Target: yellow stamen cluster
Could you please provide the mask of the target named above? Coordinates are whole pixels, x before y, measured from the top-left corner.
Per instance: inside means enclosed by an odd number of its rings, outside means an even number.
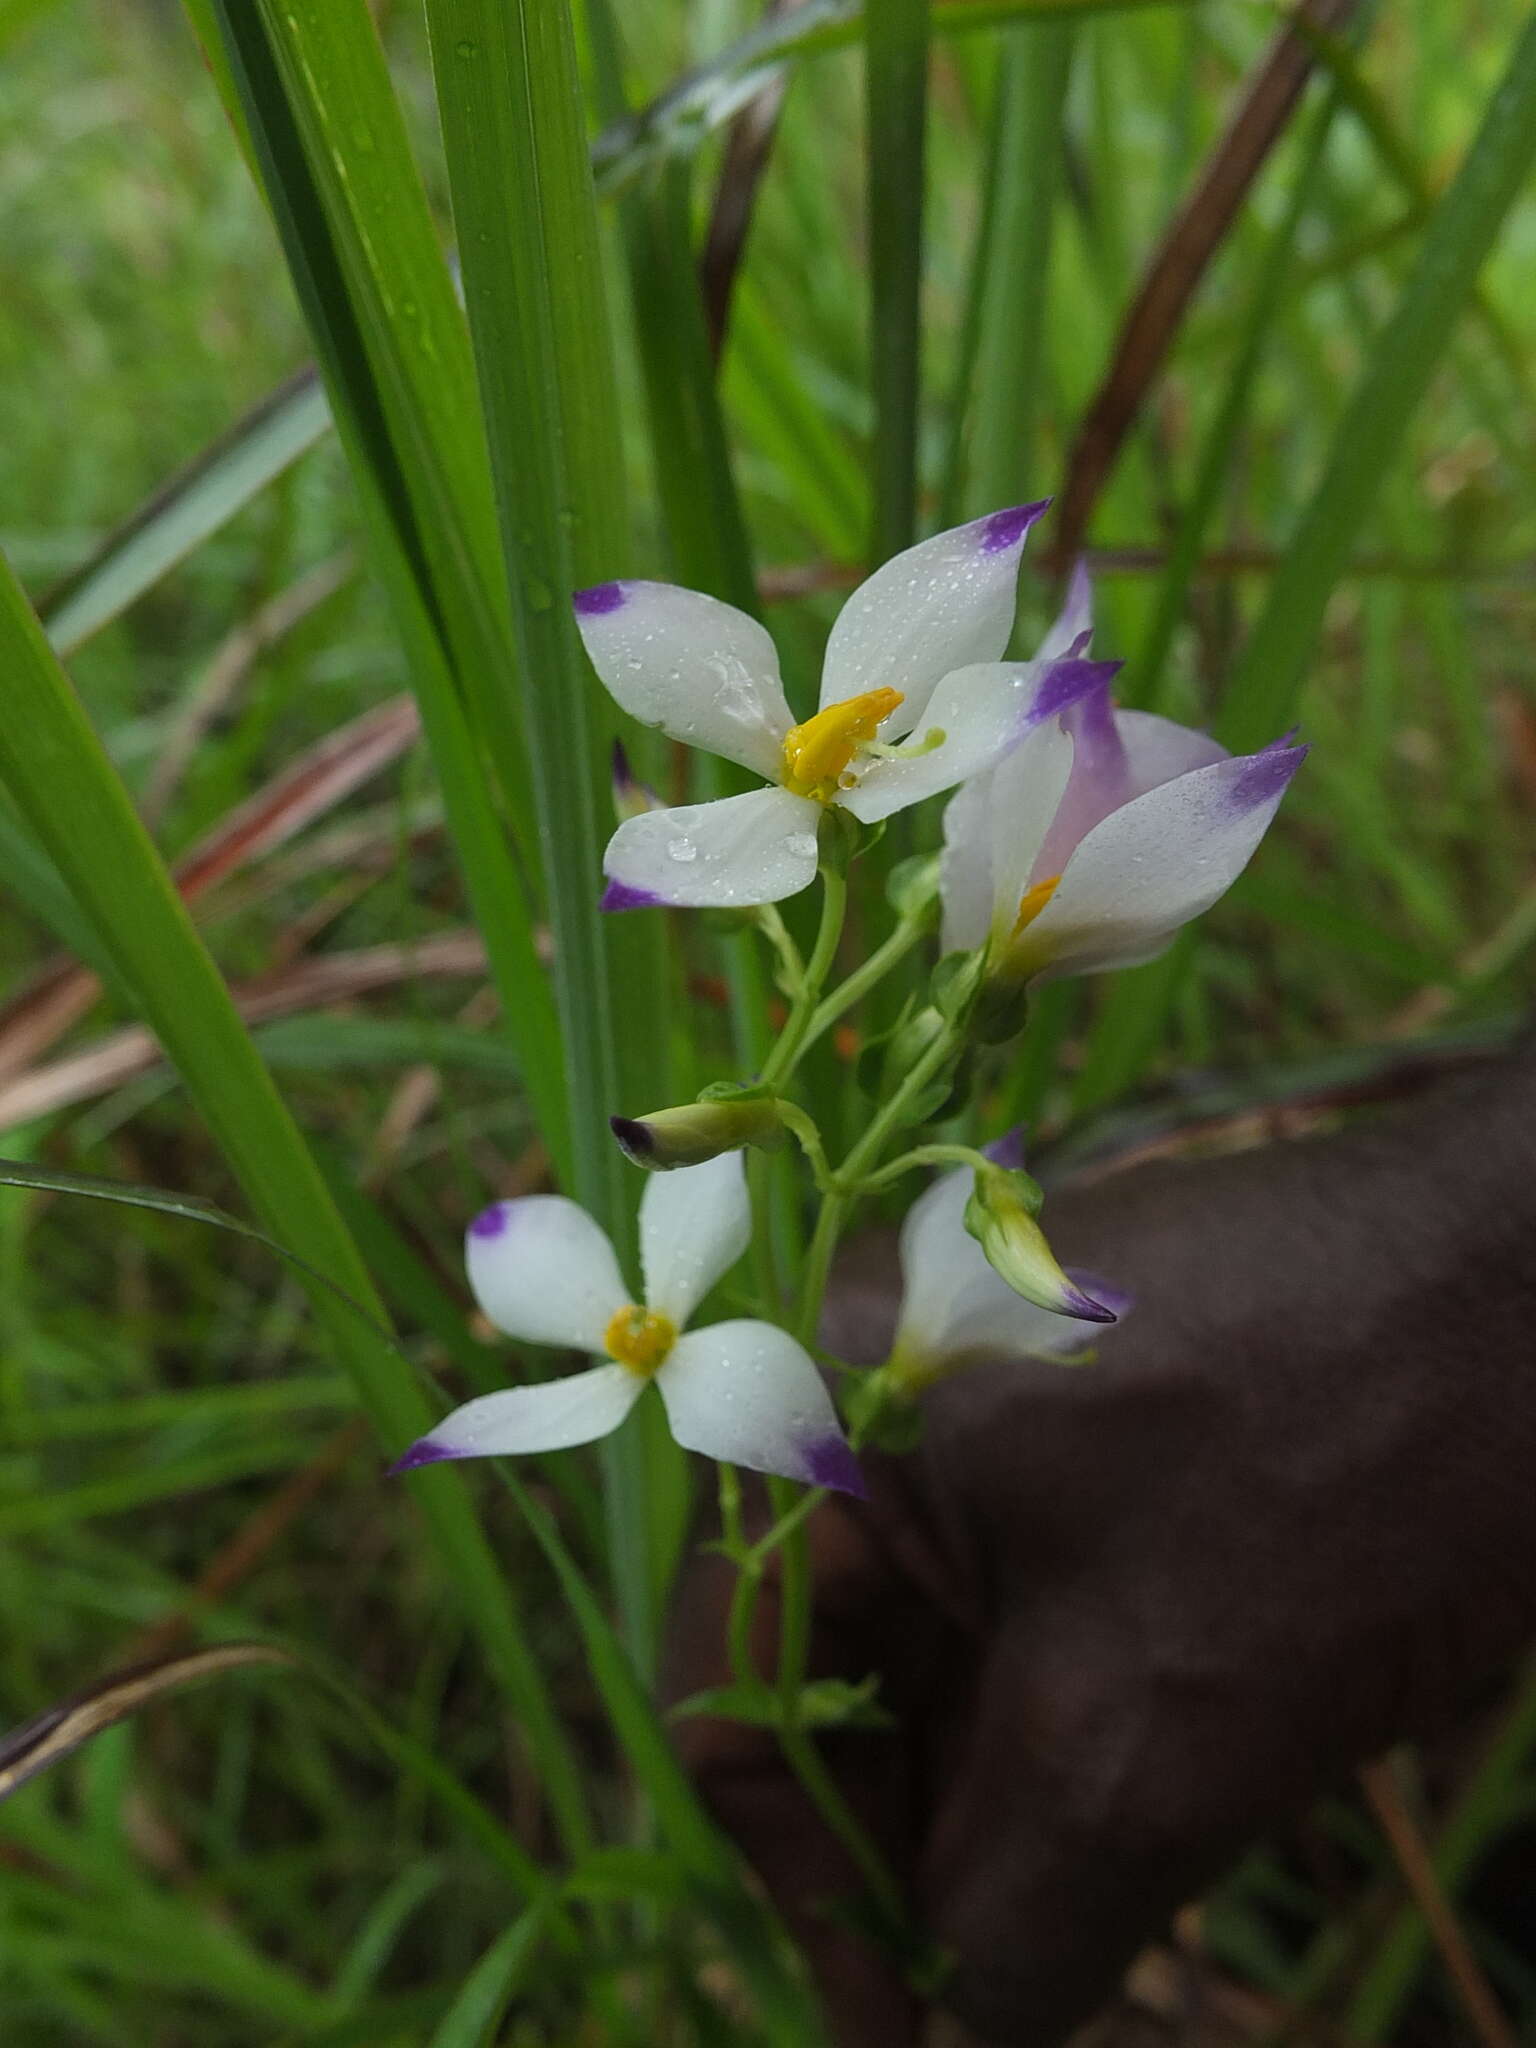
[[[1061,880],[1060,874],[1039,881],[1024,892],[1012,930],[1012,936],[1017,937],[1045,908],[1053,896]]]
[[[651,1376],[663,1362],[674,1346],[678,1334],[674,1323],[667,1317],[636,1304],[628,1304],[614,1313],[605,1330],[604,1345],[610,1357],[644,1379]]]
[[[828,804],[842,788],[852,785],[847,773],[855,752],[874,739],[880,726],[903,701],[903,694],[886,686],[832,704],[792,729],[783,740],[783,785],[795,794]]]

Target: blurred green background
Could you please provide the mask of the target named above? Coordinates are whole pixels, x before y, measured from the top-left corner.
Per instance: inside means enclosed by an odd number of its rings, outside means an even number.
[[[411,680],[387,604],[362,564],[354,488],[306,388],[246,429],[211,476],[229,515],[125,604],[70,615],[72,582],[122,522],[308,361],[308,343],[271,228],[186,22],[151,0],[14,0],[0,6],[0,543],[62,640],[83,700],[168,859],[207,847],[197,916],[304,1130],[422,1262],[428,1300],[462,1302],[458,1233],[485,1193],[540,1186],[547,1165],[501,1038],[430,768],[402,711],[316,751]],[[1197,725],[1214,720],[1424,236],[1526,17],[1516,0],[1348,9],[1247,175],[1226,137],[1268,58],[1279,16],[1239,0],[1142,7],[1022,24],[939,0],[929,78],[917,480],[921,529],[1086,481],[1083,430],[1113,373],[1136,386],[1125,433],[1078,535],[1097,573],[1100,651],[1128,656],[1126,695]],[[1313,1121],[1402,1058],[1459,1059],[1506,1037],[1529,999],[1536,870],[1536,193],[1524,188],[1348,557],[1295,714],[1314,752],[1253,870],[1168,968],[1054,991],[998,1103],[1074,1146],[1119,1144],[1190,1099],[1239,1127],[1254,1104]],[[533,1813],[531,1769],[440,1586],[291,1277],[262,1248],[165,1215],[0,1189],[0,1722],[18,1722],[113,1664],[197,1638],[268,1633],[314,1649],[503,1814]],[[309,1681],[255,1676],[157,1706],[17,1795],[0,1822],[0,2021],[9,2044],[422,2042],[508,1915],[502,1875],[340,1702]],[[725,127],[686,128],[670,171],[648,157],[604,210],[632,533],[613,574],[679,575],[680,526],[647,431],[668,400],[643,378],[618,212],[653,197],[702,244],[718,189],[748,205],[719,378],[736,480],[792,698],[811,687],[825,624],[870,555],[872,395],[862,53],[842,46],[799,55],[755,184]],[[100,965],[67,894],[9,806],[0,805],[8,914],[0,931],[0,1150],[15,1158],[238,1202],[226,1169],[119,997],[70,977],[69,946]],[[1343,2009],[1392,1910],[1390,1860],[1344,1802],[1313,1822],[1314,1860],[1258,1856],[1208,1916],[1211,1962],[1277,2003]],[[579,1983],[566,1960],[540,1974],[501,2039],[532,2042],[731,2039],[715,2008],[646,2008],[617,1964]],[[1508,1889],[1530,1902],[1536,1849],[1517,1846],[1533,1783],[1520,1736],[1476,1837],[1522,1870],[1470,1922],[1500,1991],[1536,2025],[1536,1944],[1520,1941]],[[515,1580],[527,1575],[534,1648],[613,1814],[623,1811],[578,1654],[508,1502],[488,1488],[476,1498]],[[622,11],[629,104],[642,106],[754,25],[735,0],[632,0]],[[420,13],[374,9],[446,241],[447,189]],[[1165,345],[1125,339],[1127,314],[1200,240],[1196,193],[1231,216]],[[726,1058],[719,950],[690,939],[676,1036]],[[1356,2032],[1452,2039],[1443,1992],[1411,1971]],[[577,1550],[596,1555],[601,1515],[589,1475],[563,1460],[558,1493]],[[1052,611],[1059,528],[1026,560],[1021,649]],[[419,1320],[411,1354],[461,1392],[464,1364]],[[664,1971],[675,1935],[658,1926],[628,1967]],[[235,472],[305,447],[259,490]]]

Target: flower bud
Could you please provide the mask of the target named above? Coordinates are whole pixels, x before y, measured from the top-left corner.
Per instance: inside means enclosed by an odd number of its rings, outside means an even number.
[[[741,1092],[727,1099],[706,1100],[664,1109],[637,1119],[610,1117],[610,1129],[624,1153],[635,1164],[653,1172],[693,1166],[749,1145],[771,1151],[784,1143],[788,1132],[780,1118],[777,1100],[771,1094]]]
[[[979,1243],[990,1265],[1007,1285],[1025,1299],[1055,1314],[1091,1322],[1112,1323],[1116,1314],[1081,1291],[1060,1267],[1036,1219],[1043,1199],[1038,1184],[1025,1173],[994,1165],[977,1169],[964,1216],[965,1229]]]

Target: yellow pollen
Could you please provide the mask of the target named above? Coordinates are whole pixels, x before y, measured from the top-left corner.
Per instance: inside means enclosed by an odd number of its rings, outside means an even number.
[[[630,1304],[616,1311],[605,1329],[604,1344],[609,1356],[642,1378],[650,1377],[664,1361],[676,1342],[677,1330],[670,1318],[635,1304]]]
[[[885,686],[828,706],[808,720],[792,728],[783,741],[783,785],[793,793],[827,803],[839,789],[852,786],[845,773],[860,746],[874,739],[881,724],[903,701],[902,693]]]
[[[1061,880],[1060,874],[1038,882],[1025,891],[1021,898],[1018,913],[1013,926],[1012,936],[1016,937],[1042,912],[1053,896]]]

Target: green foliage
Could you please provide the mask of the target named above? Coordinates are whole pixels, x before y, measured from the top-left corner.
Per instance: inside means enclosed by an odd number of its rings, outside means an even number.
[[[797,707],[810,707],[824,626],[873,549],[1059,485],[1131,300],[1271,31],[1255,9],[1141,0],[817,0],[775,16],[727,5],[188,0],[198,38],[141,0],[16,0],[0,7],[1,372],[7,399],[0,859],[8,889],[0,1085],[69,1060],[65,1107],[7,1124],[0,1223],[0,1724],[24,1722],[180,1616],[196,1640],[280,1639],[327,1678],[213,1687],[109,1732],[20,1791],[0,1819],[0,1946],[10,2034],[29,2044],[644,2042],[816,2038],[803,1982],[677,1765],[648,1683],[691,1502],[685,1462],[639,1418],[608,1458],[554,1453],[511,1489],[483,1469],[390,1481],[344,1426],[359,1407],[391,1454],[455,1399],[524,1370],[469,1323],[459,1233],[487,1195],[553,1177],[627,1235],[637,1189],[605,1122],[762,1071],[778,1013],[749,937],[595,913],[613,715],[580,656],[566,594],[607,576],[667,575],[766,616]],[[1477,1040],[1530,993],[1535,475],[1530,419],[1536,32],[1511,0],[1464,18],[1382,10],[1354,49],[1331,43],[1158,368],[1089,524],[1104,653],[1130,653],[1126,697],[1250,745],[1298,717],[1315,753],[1251,875],[1165,963],[1043,992],[1018,1043],[923,1084],[985,1137],[1021,1112],[1076,1146],[1180,1069],[1220,1067],[1229,1106],[1379,1043],[1436,1025]],[[1219,1953],[1279,1999],[1327,1998],[1361,2039],[1388,2037],[1425,1980],[1423,1926],[1285,1892],[1290,1942],[1266,1918],[1285,1881],[1256,1863],[1212,1912]],[[935,1037],[920,978],[929,875],[897,830],[868,853],[840,964],[856,973],[888,879],[912,925],[910,1003],[816,1011],[802,1074],[829,1144],[845,1155],[870,1119],[860,1074],[897,1087]],[[320,813],[184,906],[167,871],[304,749],[400,688],[420,705],[425,745],[337,817]],[[1435,1847],[1457,1894],[1528,1802],[1534,1695],[1527,1685]],[[786,98],[746,214],[728,308],[697,284],[707,214],[743,191],[729,123],[773,79]],[[270,627],[272,601],[357,544],[363,564],[316,612]],[[734,785],[630,733],[639,774],[676,798]],[[1054,608],[1047,527],[1025,563],[1020,650]],[[394,976],[361,997],[302,975],[400,947]],[[803,1726],[879,1715],[859,1686],[802,1694]],[[127,1079],[102,1056],[128,1025],[148,1026],[164,1059]],[[779,1158],[765,1162],[782,1257],[806,1224]],[[470,927],[486,949],[450,975],[416,949]],[[91,1177],[174,1193],[128,1209],[85,1199]],[[62,1004],[56,947],[99,977]],[[785,906],[786,947],[813,943],[799,904]]]

